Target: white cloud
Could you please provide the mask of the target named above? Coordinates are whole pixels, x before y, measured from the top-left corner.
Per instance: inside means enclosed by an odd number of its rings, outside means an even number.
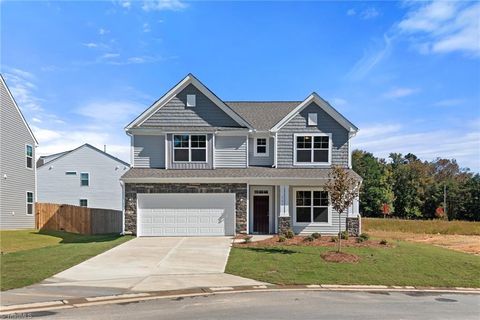
[[[104,35],[110,32],[110,31],[104,28],[100,28],[98,31],[99,35]]]
[[[144,23],[143,26],[143,32],[147,33],[151,31],[151,29],[148,23]]]
[[[332,99],[332,103],[334,107],[341,107],[347,105],[348,103],[345,99],[337,97],[336,97]]]
[[[426,160],[433,160],[438,157],[447,158],[455,158],[461,167],[468,167],[474,171],[480,171],[480,127],[467,127],[467,131],[445,130],[413,132],[399,124],[375,125],[371,126],[364,126],[352,141],[353,147],[371,152],[378,157],[387,158],[390,153],[397,152],[405,154],[410,152]]]
[[[90,43],[86,43],[82,44],[86,47],[91,48],[97,48],[98,46],[98,44],[96,43],[91,42]]]
[[[347,74],[347,78],[354,80],[359,80],[363,78],[373,69],[384,59],[391,53],[392,47],[392,39],[386,34],[384,34],[383,39],[381,43],[377,45],[375,49],[365,52],[363,56],[353,67]]]
[[[8,86],[21,110],[27,110],[30,112],[35,111],[39,112],[43,110],[42,105],[43,100],[36,95],[37,86],[31,81],[35,80],[35,76],[31,73],[20,69],[7,67],[4,75]]]
[[[106,53],[102,55],[101,58],[104,59],[109,59],[116,58],[120,56],[120,54],[116,53]]]
[[[178,11],[186,8],[187,4],[179,0],[153,0],[149,1],[144,1],[142,8],[145,11],[160,11],[165,10]]]
[[[363,19],[371,19],[376,17],[380,14],[377,9],[373,7],[369,7],[361,12],[360,15],[362,18]]]
[[[121,6],[124,8],[129,9],[131,6],[131,1],[122,0],[118,2],[120,5]]]
[[[118,125],[118,128],[123,128],[134,116],[139,114],[146,107],[140,103],[129,101],[110,101],[106,100],[102,101],[92,101],[80,107],[75,110],[76,113],[91,119],[96,124],[109,124]]]
[[[406,18],[401,21],[398,25],[400,32],[410,35],[415,43],[414,46],[418,48],[422,53],[444,53],[457,51],[476,56],[480,56],[480,3],[451,2],[443,1],[432,1],[419,7],[415,6],[407,14]]]
[[[457,106],[462,104],[466,101],[463,99],[444,99],[446,100],[441,100],[434,103],[433,105],[435,106],[444,107]]]
[[[384,94],[383,96],[387,98],[392,98],[392,99],[405,97],[416,93],[420,90],[414,88],[398,87],[397,88],[393,88],[393,89],[385,93]]]
[[[349,16],[353,16],[357,14],[356,13],[355,9],[349,9],[346,14]]]

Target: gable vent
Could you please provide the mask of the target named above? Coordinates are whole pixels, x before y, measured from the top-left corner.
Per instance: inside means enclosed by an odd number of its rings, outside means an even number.
[[[196,95],[194,94],[188,94],[187,97],[187,107],[195,107],[196,105]]]

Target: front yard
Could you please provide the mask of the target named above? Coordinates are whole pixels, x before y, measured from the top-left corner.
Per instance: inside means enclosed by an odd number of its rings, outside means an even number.
[[[19,230],[17,231],[0,231],[0,245],[2,253],[0,262],[1,274],[0,282],[2,291],[10,289],[22,287],[36,283],[116,246],[133,238],[129,236],[109,235],[94,235],[92,236],[53,231],[49,232],[39,232],[35,230]]]
[[[282,244],[263,246],[261,244],[249,246],[238,245],[232,248],[229,260],[225,272],[236,275],[276,284],[335,284],[425,286],[454,287],[480,287],[480,257],[428,245],[399,241],[395,241],[389,246],[381,247],[377,246],[355,247],[343,248],[344,252],[358,255],[361,260],[357,263],[337,263],[324,261],[320,256],[324,252],[334,250],[333,247],[302,245],[295,245],[287,246]]]

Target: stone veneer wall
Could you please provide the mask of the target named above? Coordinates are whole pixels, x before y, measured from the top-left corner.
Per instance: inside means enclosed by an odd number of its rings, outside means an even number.
[[[346,229],[351,236],[359,236],[361,232],[361,217],[359,216],[357,217],[347,217],[346,220]]]
[[[184,183],[125,183],[125,231],[136,235],[137,221],[137,194],[140,193],[236,193],[236,233],[246,233],[247,229],[247,185],[239,183],[227,183],[223,184],[213,183],[188,184]]]
[[[280,235],[284,235],[287,231],[291,229],[291,217],[278,217],[278,232]]]

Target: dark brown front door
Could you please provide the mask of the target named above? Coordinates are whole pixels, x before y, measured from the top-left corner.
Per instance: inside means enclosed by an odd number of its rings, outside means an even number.
[[[262,233],[269,234],[269,196],[254,196],[253,202],[253,232],[258,233]]]

